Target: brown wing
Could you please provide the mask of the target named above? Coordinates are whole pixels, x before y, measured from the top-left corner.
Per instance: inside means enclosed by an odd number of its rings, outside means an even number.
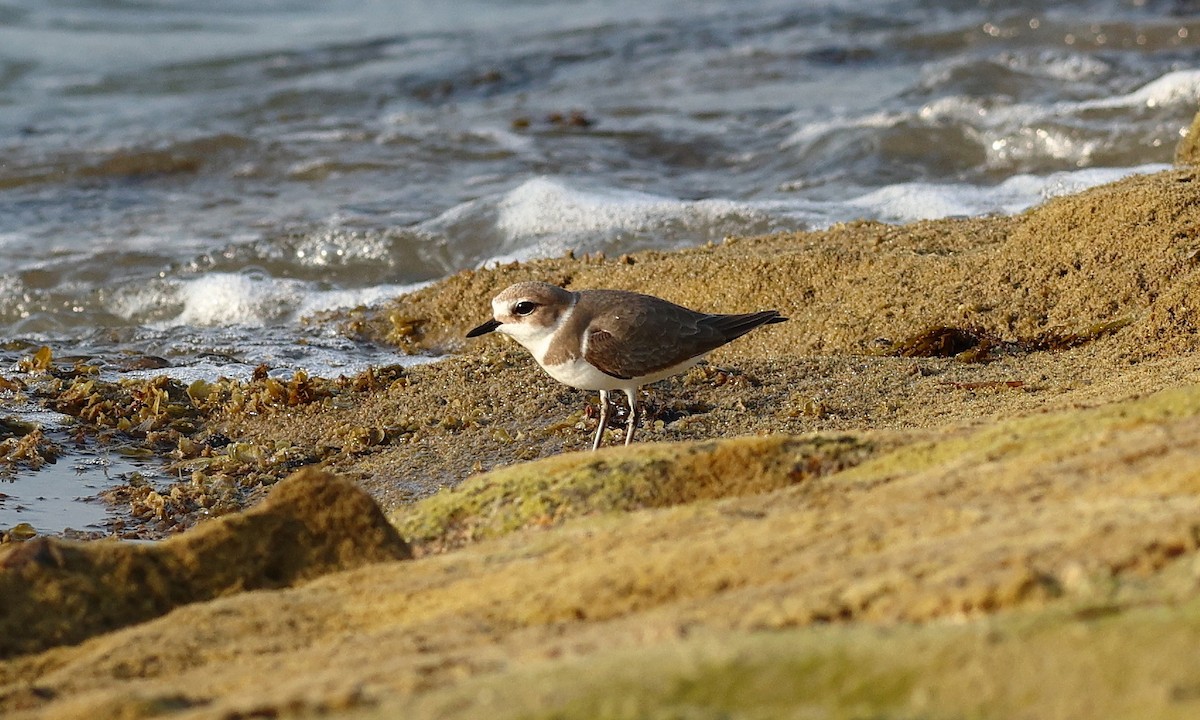
[[[653,374],[710,351],[763,324],[782,320],[776,311],[734,315],[713,315],[697,312],[655,297],[615,291],[589,291],[589,302],[595,304],[587,345],[585,359],[606,374],[623,379]],[[632,295],[638,302],[628,302]]]

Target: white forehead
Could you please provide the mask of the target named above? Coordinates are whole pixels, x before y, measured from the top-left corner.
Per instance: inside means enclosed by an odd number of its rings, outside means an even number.
[[[525,282],[515,284],[507,288],[494,297],[492,301],[492,307],[495,312],[509,312],[519,301],[528,300],[542,306],[562,306],[571,304],[573,300],[573,294],[557,286],[539,282]]]

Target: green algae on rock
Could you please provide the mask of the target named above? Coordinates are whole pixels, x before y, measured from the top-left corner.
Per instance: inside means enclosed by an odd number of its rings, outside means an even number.
[[[967,433],[944,435],[934,440],[916,440],[890,452],[870,458],[838,475],[836,480],[841,483],[874,482],[881,476],[900,478],[934,470],[951,461],[975,468],[973,479],[980,483],[998,467],[1008,471],[1019,465],[1031,480],[1057,461],[1084,452],[1096,455],[1111,455],[1115,461],[1126,453],[1137,454],[1137,442],[1121,451],[1119,431],[1140,428],[1187,426],[1200,418],[1200,386],[1187,386],[1163,390],[1143,398],[1072,412],[1062,412],[1000,421]],[[1142,484],[1147,492],[1159,482],[1170,482],[1172,490],[1193,489],[1200,492],[1200,468],[1185,463],[1172,472],[1169,465],[1147,475]]]
[[[263,504],[247,512],[218,519],[190,532],[154,545],[138,545],[116,542],[83,543],[52,538],[37,538],[0,549],[0,597],[4,598],[5,611],[0,617],[0,657],[79,641],[93,635],[162,615],[176,606],[250,589],[281,587],[337,570],[372,562],[410,558],[409,548],[388,523],[374,502],[351,482],[308,468],[279,483]]]
[[[684,443],[659,443],[605,449],[601,452],[575,452],[511,466],[469,478],[454,490],[445,490],[391,516],[408,542],[448,547],[533,526],[550,526],[581,515],[677,505],[699,500],[761,493],[832,473],[863,460],[873,452],[875,444],[859,437],[843,435],[803,437],[780,436],[752,437]]]
[[[1148,717],[1183,720],[1200,715],[1200,670],[1194,661],[1194,649],[1200,642],[1200,600],[1191,599],[1176,609],[1137,607],[1097,616],[1069,606],[969,622],[898,626],[838,625],[767,632],[696,632],[647,647],[613,649],[526,665],[509,672],[487,674],[416,696],[400,697],[341,716],[347,720],[491,718],[565,720],[670,718],[766,720],[781,718],[950,718],[1066,720],[1076,718],[1138,720]]]

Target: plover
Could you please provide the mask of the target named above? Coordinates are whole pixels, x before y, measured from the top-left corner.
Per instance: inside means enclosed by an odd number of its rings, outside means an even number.
[[[573,292],[542,282],[521,282],[504,289],[492,300],[493,318],[466,333],[469,338],[495,331],[508,335],[530,351],[537,363],[553,378],[574,388],[600,391],[600,417],[592,449],[598,449],[609,420],[610,392],[621,390],[628,397],[630,410],[624,444],[629,445],[641,416],[637,393],[640,387],[684,371],[702,360],[708,353],[762,325],[786,321],[776,310],[739,314],[711,314],[694,311],[651,295],[615,290],[584,290]]]

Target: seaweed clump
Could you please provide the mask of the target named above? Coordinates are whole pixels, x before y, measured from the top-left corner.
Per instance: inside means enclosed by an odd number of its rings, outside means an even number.
[[[899,341],[886,345],[881,354],[891,356],[913,358],[951,358],[963,362],[974,363],[990,361],[997,352],[1017,353],[1052,352],[1067,350],[1084,345],[1121,330],[1133,322],[1133,318],[1128,317],[1095,323],[1079,332],[1064,333],[1049,331],[1029,339],[1008,341],[984,329],[973,327],[933,326]]]
[[[970,329],[945,326],[935,326],[890,345],[883,353],[888,355],[911,358],[927,358],[931,357],[948,358],[952,357],[965,362],[982,362],[987,356],[989,352],[999,339],[980,329]]]
[[[33,470],[39,469],[48,463],[54,463],[62,452],[61,446],[46,437],[38,423],[26,422],[10,417],[0,418],[0,459],[0,476],[9,475],[18,467],[26,467]]]
[[[165,460],[167,473],[180,479],[166,487],[157,487],[140,474],[134,473],[124,483],[100,494],[109,503],[128,507],[135,528],[117,520],[112,530],[125,537],[144,537],[185,528],[204,517],[224,514],[244,507],[251,498],[299,467],[319,463],[343,449],[303,447],[285,439],[266,444],[229,437],[220,431],[223,421],[247,415],[266,415],[316,403],[347,404],[350,397],[402,379],[403,368],[371,369],[352,378],[329,379],[311,376],[300,369],[287,379],[270,377],[265,366],[258,367],[248,381],[221,378],[215,381],[199,380],[187,384],[168,376],[108,381],[85,372],[56,377],[52,357],[48,350],[31,358],[29,367],[52,375],[37,387],[45,405],[82,421],[76,437],[93,436],[129,457]],[[364,446],[383,444],[392,439],[384,433],[377,437],[364,430],[358,444]]]

